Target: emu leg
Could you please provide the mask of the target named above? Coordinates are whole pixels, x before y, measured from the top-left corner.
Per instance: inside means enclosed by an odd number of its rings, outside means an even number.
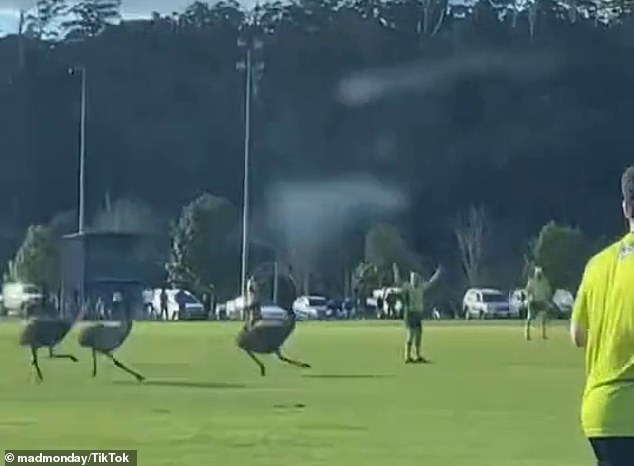
[[[92,376],[95,377],[96,377],[97,373],[97,364],[96,351],[93,347],[92,351],[92,355],[93,369]]]
[[[53,358],[68,359],[72,360],[74,362],[78,362],[78,360],[74,355],[70,354],[56,354],[51,346],[50,348],[49,346],[49,358]]]
[[[138,373],[127,367],[122,363],[116,359],[113,355],[108,352],[104,352],[103,354],[110,358],[113,362],[115,366],[127,372],[132,375],[140,382],[142,382],[145,378],[145,377]]]
[[[253,353],[249,351],[245,350],[245,351],[250,358],[259,366],[261,374],[261,376],[265,376],[266,375],[266,371],[265,367],[261,361],[259,361]]]
[[[282,361],[287,363],[293,365],[304,368],[309,368],[312,367],[308,364],[303,362],[290,359],[284,356],[281,352],[281,350],[276,350],[278,351],[275,351],[276,356]]]
[[[34,367],[35,368],[38,379],[38,381],[42,381],[43,377],[38,363],[37,350],[36,348],[32,347],[31,350],[32,360],[31,358],[31,363]]]

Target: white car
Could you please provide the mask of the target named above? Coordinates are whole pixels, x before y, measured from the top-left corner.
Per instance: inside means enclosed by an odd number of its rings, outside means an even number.
[[[283,320],[287,318],[288,312],[279,306],[272,304],[265,304],[260,307],[262,320]],[[225,303],[226,318],[232,320],[243,320],[243,305],[244,301],[243,297],[239,297]]]
[[[557,289],[554,294],[552,300],[554,305],[557,312],[561,318],[569,318],[572,312],[572,309],[574,305],[574,295],[570,291],[562,289]]]
[[[5,311],[10,315],[18,315],[23,314],[28,306],[33,302],[43,297],[42,290],[37,286],[32,284],[18,283],[4,283],[2,290],[2,294],[3,300],[2,305]]]
[[[477,318],[481,319],[494,318],[509,318],[511,314],[508,297],[499,290],[487,288],[474,288],[467,290],[463,299],[463,310],[465,319]]]
[[[525,317],[527,310],[527,303],[526,290],[519,288],[512,291],[510,295],[509,301],[510,309],[511,316],[515,318]]]
[[[208,314],[205,310],[203,304],[190,292],[184,289],[185,315],[179,315],[179,307],[176,299],[176,295],[181,290],[175,289],[167,289],[166,292],[168,297],[167,306],[167,320],[204,320],[208,319]],[[153,311],[156,316],[160,316],[161,306],[161,288],[153,290],[152,302]]]
[[[282,308],[276,305],[272,304],[269,304],[261,306],[261,315],[263,320],[285,320],[288,316],[288,312]]]
[[[552,300],[553,307],[552,310],[559,318],[568,318],[571,314],[574,303],[574,296],[570,291],[562,289],[557,289],[553,295]],[[512,314],[520,314],[520,310],[523,310],[522,316],[526,316],[527,310],[526,291],[523,289],[517,289],[512,292],[510,299],[510,308]]]
[[[327,304],[327,300],[325,297],[317,296],[301,296],[293,302],[292,308],[296,315],[297,320],[314,320],[326,318],[328,311]]]

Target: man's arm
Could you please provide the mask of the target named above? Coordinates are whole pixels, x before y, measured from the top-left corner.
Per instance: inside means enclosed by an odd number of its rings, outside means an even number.
[[[571,339],[574,345],[579,348],[584,348],[587,342],[588,324],[588,310],[589,302],[587,294],[587,277],[587,269],[586,269],[576,297],[571,317],[570,328],[570,333]]]
[[[585,327],[579,322],[571,319],[570,327],[570,331],[571,339],[574,345],[579,348],[585,348],[587,341],[587,331]]]
[[[431,287],[436,283],[440,276],[442,272],[442,267],[443,266],[439,265],[434,273],[431,278],[427,281],[423,283],[423,289],[427,289]]]

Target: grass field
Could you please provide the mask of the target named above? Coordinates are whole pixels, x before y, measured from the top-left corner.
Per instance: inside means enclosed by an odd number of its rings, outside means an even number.
[[[255,364],[235,347],[232,340],[239,327],[234,323],[136,323],[129,340],[118,353],[119,358],[148,377],[142,385],[101,357],[98,378],[91,378],[90,352],[78,349],[74,332],[59,348],[75,353],[81,361],[49,360],[41,350],[41,366],[45,380],[36,384],[26,349],[17,346],[20,323],[0,323],[0,447],[14,449],[139,449],[139,466],[187,465],[260,466],[318,465],[409,466],[591,466],[591,453],[579,431],[578,408],[583,379],[582,353],[570,346],[563,324],[553,329],[550,341],[523,342],[520,324],[428,322],[424,332],[425,346],[432,365],[404,365],[402,359],[403,328],[397,323],[370,322],[301,323],[285,347],[288,355],[312,363],[313,369],[298,369],[264,356],[268,377],[261,377]]]

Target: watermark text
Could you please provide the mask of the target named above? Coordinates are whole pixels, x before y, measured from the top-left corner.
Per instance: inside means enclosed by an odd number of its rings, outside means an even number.
[[[24,465],[22,466],[39,465],[49,465],[72,464],[84,466],[89,465],[110,465],[133,466],[137,465],[137,450],[5,450],[5,466]]]

